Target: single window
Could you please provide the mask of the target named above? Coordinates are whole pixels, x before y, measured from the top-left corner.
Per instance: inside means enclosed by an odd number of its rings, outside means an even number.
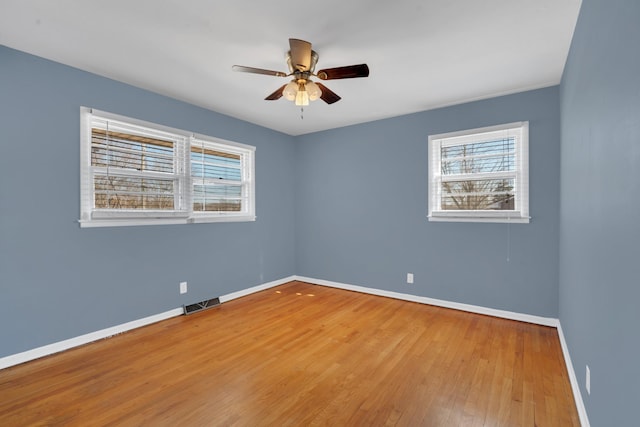
[[[192,134],[188,132],[88,109],[81,108],[81,227],[227,221],[255,221],[254,194],[254,147]]]
[[[528,179],[528,121],[510,124],[429,136],[429,221],[515,222],[529,222]]]
[[[195,216],[207,216],[211,213],[224,213],[233,214],[240,213],[250,205],[253,192],[250,168],[245,166],[251,161],[242,150],[234,150],[229,147],[224,147],[217,143],[200,139],[193,139],[191,146],[190,162],[191,166],[192,200],[192,209]]]

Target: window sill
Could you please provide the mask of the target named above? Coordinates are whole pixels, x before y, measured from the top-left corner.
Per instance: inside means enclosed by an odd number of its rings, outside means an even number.
[[[160,225],[190,224],[195,223],[233,222],[252,222],[256,220],[256,216],[252,215],[238,216],[222,216],[208,217],[176,218],[164,218],[114,219],[79,220],[80,228],[87,228],[114,227],[133,226]]]
[[[256,220],[256,215],[226,215],[222,214],[217,216],[194,216],[188,219],[187,223],[202,223],[225,222],[252,222]]]
[[[444,215],[429,215],[428,218],[429,221],[438,222],[463,222],[486,223],[530,223],[530,217],[496,217],[466,216]]]

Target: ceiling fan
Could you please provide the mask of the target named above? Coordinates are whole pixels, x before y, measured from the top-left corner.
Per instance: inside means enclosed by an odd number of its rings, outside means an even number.
[[[297,39],[289,39],[290,49],[286,57],[289,73],[236,65],[231,68],[235,71],[283,77],[294,77],[289,83],[282,86],[264,99],[267,100],[276,100],[284,96],[287,100],[294,101],[297,106],[307,106],[309,102],[320,98],[328,104],[333,104],[342,98],[322,84],[312,81],[309,77],[316,77],[322,80],[329,80],[364,77],[368,77],[369,71],[367,64],[363,64],[323,69],[316,73],[315,69],[319,56],[312,48],[311,43]]]

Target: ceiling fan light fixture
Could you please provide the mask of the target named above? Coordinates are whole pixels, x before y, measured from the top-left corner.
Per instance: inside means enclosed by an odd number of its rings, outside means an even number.
[[[298,106],[308,106],[309,104],[309,95],[305,87],[305,83],[300,83],[298,86],[298,90],[295,99],[295,105]]]
[[[318,99],[319,99],[322,94],[322,92],[320,88],[315,82],[308,80],[306,84],[306,90],[308,94],[309,98],[310,101],[314,101]]]
[[[298,85],[295,80],[287,84],[284,88],[282,93],[285,98],[289,101],[295,101],[298,90]]]
[[[283,85],[264,99],[270,101],[274,101],[283,97],[289,101],[294,102],[296,106],[308,106],[310,101],[321,99],[327,104],[333,104],[342,98],[322,84],[311,81],[309,77],[316,77],[321,80],[349,79],[369,76],[369,69],[367,64],[353,65],[323,69],[315,73],[315,68],[319,57],[317,53],[311,49],[311,43],[303,40],[289,38],[290,49],[285,57],[289,69],[289,73],[259,68],[236,65],[232,66],[232,70],[242,72],[280,77],[294,77],[289,83]]]

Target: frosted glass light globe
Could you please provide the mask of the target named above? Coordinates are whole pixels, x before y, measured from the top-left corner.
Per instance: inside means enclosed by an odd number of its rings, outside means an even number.
[[[306,90],[308,94],[309,98],[310,101],[314,101],[318,99],[322,94],[322,92],[319,86],[314,82],[309,80],[306,84]]]
[[[295,101],[298,90],[298,86],[296,82],[292,81],[286,85],[282,92],[284,97],[289,101]]]

